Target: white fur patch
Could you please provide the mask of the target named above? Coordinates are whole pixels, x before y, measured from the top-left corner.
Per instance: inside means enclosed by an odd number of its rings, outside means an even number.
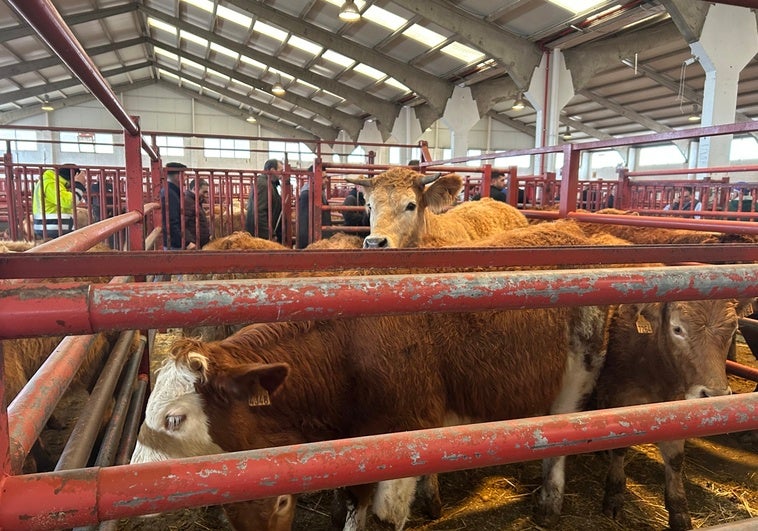
[[[396,531],[401,531],[404,527],[405,523],[410,515],[411,506],[414,499],[418,478],[411,477],[379,482],[373,501],[373,512],[382,520],[394,524]]]

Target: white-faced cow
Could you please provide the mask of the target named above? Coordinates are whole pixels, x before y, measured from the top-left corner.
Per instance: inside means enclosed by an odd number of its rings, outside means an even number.
[[[222,341],[205,343],[187,339],[179,340],[157,377],[132,462],[191,456],[443,426],[456,422],[481,422],[576,410],[591,390],[602,361],[609,317],[603,308],[585,307],[361,318],[301,323],[255,324]],[[230,520],[236,529],[274,530],[289,529],[295,504],[290,496],[226,506]],[[394,522],[396,529],[403,529],[417,480],[399,480],[394,489],[377,488],[372,507],[375,513]],[[550,479],[543,507],[552,514],[560,512],[563,474]],[[345,529],[362,529],[371,499],[360,498],[371,491],[358,491],[358,510],[345,522]],[[259,394],[269,394],[271,405],[260,405]]]
[[[597,384],[598,406],[602,408],[725,395],[731,393],[725,370],[725,360],[738,325],[738,316],[749,313],[750,304],[727,300],[700,301],[620,305],[613,317],[606,360]],[[682,479],[684,456],[684,440],[657,443],[665,464],[665,505],[669,514],[669,526],[674,531],[691,529],[692,525]],[[612,450],[603,506],[604,513],[613,517],[620,517],[625,489],[624,458],[627,448]]]
[[[512,206],[487,198],[477,201],[463,203],[444,213],[439,213],[454,202],[463,185],[462,178],[457,174],[439,175],[423,175],[407,167],[396,167],[373,178],[345,178],[351,183],[363,186],[365,190],[366,207],[370,211],[371,233],[364,239],[364,248],[401,248],[425,246],[449,246],[457,243],[484,238],[505,230],[526,226],[528,222],[523,214]]]

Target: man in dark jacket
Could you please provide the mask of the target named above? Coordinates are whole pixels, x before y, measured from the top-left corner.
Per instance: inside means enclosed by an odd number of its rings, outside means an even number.
[[[347,226],[370,226],[370,221],[368,213],[365,209],[362,211],[343,211],[344,225]],[[343,206],[360,206],[365,207],[365,199],[362,192],[358,191],[357,187],[353,187],[350,191],[342,203]]]
[[[310,243],[309,238],[309,230],[311,217],[309,208],[310,186],[310,180],[308,180],[301,189],[298,200],[297,209],[298,230],[297,243],[297,248],[303,249]],[[321,226],[331,226],[331,211],[322,209],[321,214]],[[321,204],[328,206],[328,202],[325,189],[328,187],[329,180],[325,177],[322,183]],[[309,166],[308,170],[310,176],[312,176],[313,166]],[[321,234],[326,238],[330,234]]]
[[[277,159],[269,159],[264,166],[265,174],[257,175],[253,188],[250,193],[247,204],[246,221],[245,228],[251,235],[266,239],[271,239],[269,231],[269,219],[277,242],[282,242],[282,199],[277,187],[280,183],[279,173],[273,173],[283,171],[283,164]],[[269,182],[271,189],[271,202],[269,205]]]
[[[176,250],[183,249],[181,222],[181,198],[179,185],[180,181],[181,170],[185,169],[186,165],[176,162],[171,162],[166,165],[167,171],[167,186],[161,188],[160,195],[162,212],[163,236],[163,241],[164,249],[171,250]]]
[[[498,171],[491,171],[490,191],[489,195],[492,199],[503,202],[507,202],[506,183],[506,176]],[[481,199],[481,194],[477,194],[471,199],[476,200]]]
[[[192,249],[201,248],[210,241],[210,229],[207,214],[203,206],[207,201],[209,190],[208,182],[204,179],[195,179],[190,184],[189,190],[185,190],[184,203],[185,227],[185,240],[187,249]]]

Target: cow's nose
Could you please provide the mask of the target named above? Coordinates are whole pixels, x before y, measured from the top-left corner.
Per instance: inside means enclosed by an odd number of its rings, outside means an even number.
[[[387,238],[382,236],[369,236],[364,239],[363,248],[383,248],[387,247],[388,243]]]
[[[732,390],[729,386],[723,387],[708,387],[704,386],[701,388],[700,395],[702,398],[724,396],[732,394]]]

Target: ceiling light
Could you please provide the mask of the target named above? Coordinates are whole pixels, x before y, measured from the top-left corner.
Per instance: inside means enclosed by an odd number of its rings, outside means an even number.
[[[41,110],[48,112],[55,110],[53,106],[50,103],[46,94],[41,105]]]
[[[271,91],[274,95],[280,97],[282,96],[287,92],[282,84],[280,79],[278,79],[272,86]]]
[[[524,109],[525,105],[523,99],[523,94],[521,93],[520,92],[517,98],[514,102],[512,106],[512,110],[519,111],[523,109]]]
[[[698,122],[701,120],[700,109],[698,104],[693,104],[692,107],[692,111],[690,115],[688,117],[688,121],[694,122]]]
[[[565,132],[563,133],[562,138],[563,140],[567,141],[572,139],[572,135],[568,125],[567,124]]]
[[[361,15],[358,8],[353,0],[346,0],[340,9],[339,15],[339,19],[345,22],[355,22],[361,19]]]
[[[252,123],[256,123],[257,121],[255,117],[251,115],[246,118],[246,120],[247,122]]]

